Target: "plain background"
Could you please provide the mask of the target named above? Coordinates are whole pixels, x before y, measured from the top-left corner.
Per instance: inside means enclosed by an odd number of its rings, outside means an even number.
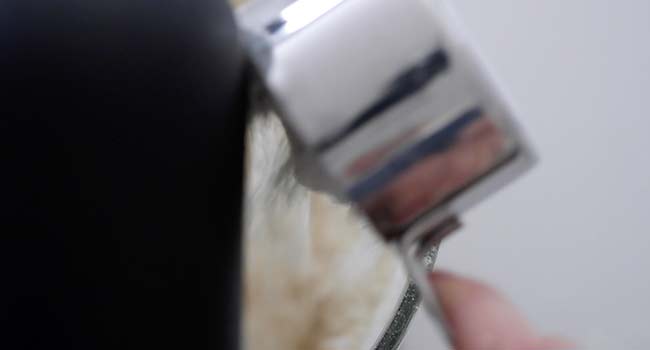
[[[441,267],[490,282],[509,296],[541,331],[568,335],[578,342],[580,349],[650,349],[650,229],[650,155],[650,31],[650,0],[527,0],[454,0],[455,6],[488,62],[514,99],[523,124],[542,159],[535,170],[512,186],[478,206],[465,219],[466,227],[444,245],[438,262]],[[403,349],[445,349],[444,344],[423,315],[419,315]]]

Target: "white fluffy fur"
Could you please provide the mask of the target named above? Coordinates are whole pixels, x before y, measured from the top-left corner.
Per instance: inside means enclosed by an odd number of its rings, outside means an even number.
[[[328,196],[310,191],[296,182],[289,160],[289,146],[281,124],[275,117],[257,118],[253,120],[248,131],[247,181],[245,203],[245,317],[243,338],[248,350],[346,350],[369,349],[382,327],[402,287],[403,274],[391,252],[378,240],[348,206],[336,202]]]

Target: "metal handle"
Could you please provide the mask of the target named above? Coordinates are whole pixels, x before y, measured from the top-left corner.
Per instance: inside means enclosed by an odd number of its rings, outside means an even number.
[[[238,9],[237,18],[249,56],[293,143],[298,169],[328,192],[353,203],[371,222],[379,235],[399,246],[409,271],[430,311],[437,313],[435,298],[428,285],[421,263],[421,254],[431,248],[430,241],[445,233],[463,212],[517,178],[533,165],[535,158],[519,126],[515,121],[510,103],[490,73],[444,0],[258,0],[250,2]]]

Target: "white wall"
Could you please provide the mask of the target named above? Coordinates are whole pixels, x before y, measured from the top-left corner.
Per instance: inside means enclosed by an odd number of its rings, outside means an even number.
[[[440,266],[491,282],[511,297],[540,329],[570,335],[586,349],[650,349],[650,154],[650,0],[454,0],[459,12],[487,58],[515,99],[524,125],[541,155],[541,163],[530,175],[478,207],[466,217],[466,228],[446,243],[440,257]],[[443,349],[442,343],[421,314],[403,349]]]

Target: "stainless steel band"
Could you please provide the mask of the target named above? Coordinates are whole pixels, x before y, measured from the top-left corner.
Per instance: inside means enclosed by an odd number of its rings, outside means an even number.
[[[392,317],[380,336],[373,350],[394,350],[399,349],[411,323],[415,315],[420,308],[422,298],[417,285],[409,280]],[[429,250],[424,256],[421,262],[427,271],[433,271],[438,252],[438,246],[436,245]]]

